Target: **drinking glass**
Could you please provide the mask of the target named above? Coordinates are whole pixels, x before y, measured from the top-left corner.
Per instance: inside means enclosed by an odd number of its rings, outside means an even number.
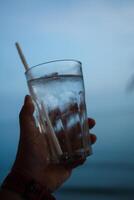
[[[28,69],[25,73],[29,90],[32,98],[35,105],[36,113],[36,121],[38,125],[41,134],[43,134],[46,141],[48,150],[48,154],[47,159],[49,163],[69,163],[74,161],[80,158],[85,158],[92,153],[90,140],[89,139],[89,130],[88,126],[86,106],[85,101],[85,93],[83,77],[82,68],[82,62],[75,60],[56,60],[48,62],[39,64]]]

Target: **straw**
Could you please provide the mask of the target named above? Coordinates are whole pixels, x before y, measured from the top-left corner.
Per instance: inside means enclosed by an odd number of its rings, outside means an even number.
[[[41,107],[42,111],[46,118],[47,123],[47,127],[46,128],[48,132],[50,137],[51,137],[51,140],[55,147],[56,147],[56,152],[57,150],[58,155],[62,155],[62,151],[57,138],[56,136],[53,128],[50,120],[45,109],[44,102],[41,102]]]
[[[48,115],[45,109],[44,103],[42,102],[41,104],[43,111],[45,117],[48,125],[48,131],[50,132],[51,138],[55,147],[56,151],[57,151],[58,155],[62,155],[63,153],[60,146],[57,138],[54,131],[50,120],[49,119]],[[15,44],[19,55],[22,62],[26,71],[30,68],[29,67],[26,61],[26,59],[18,42],[15,43]]]
[[[38,118],[40,131],[43,131],[45,133],[47,130],[48,132],[49,133],[51,132],[48,130],[48,126],[46,121],[43,116],[44,116],[44,114],[41,106],[41,110],[38,105],[37,103],[37,107],[39,111],[39,115],[37,116]],[[48,137],[51,135],[46,134],[48,144],[49,148],[50,151],[53,157],[53,158],[58,159],[57,154],[57,150],[56,152],[51,138],[52,137]]]
[[[30,68],[29,67],[27,63],[24,55],[20,46],[18,42],[15,43],[15,44],[19,55],[22,62],[26,71]]]

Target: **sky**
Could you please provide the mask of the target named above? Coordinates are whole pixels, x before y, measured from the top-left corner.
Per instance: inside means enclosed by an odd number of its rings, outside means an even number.
[[[133,155],[134,155],[133,140],[134,127],[133,123],[134,115],[134,87],[130,87],[134,80],[134,0],[11,0],[0,0],[0,113],[1,111],[0,120],[0,178],[5,175],[10,168],[16,154],[17,147],[19,136],[18,132],[19,128],[18,118],[19,112],[24,100],[24,96],[28,93],[27,85],[23,67],[15,47],[15,42],[19,41],[30,67],[40,63],[57,59],[79,59],[82,63],[86,95],[86,100],[88,116],[95,118],[96,124],[94,130],[98,139],[93,151],[93,156],[88,160],[95,161],[113,161],[134,162]],[[112,185],[111,179],[117,180],[116,174],[107,180],[111,172],[100,178],[93,177],[93,181],[100,181],[104,179]],[[124,171],[120,173],[120,165],[118,174],[122,176],[118,181],[126,184],[134,177],[130,174],[130,179],[127,183],[125,177],[122,181]]]
[[[132,89],[131,94],[126,91],[127,86],[131,80],[134,73],[134,1],[126,0],[113,0],[109,1],[103,0],[67,0],[50,1],[44,0],[22,0],[0,0],[0,22],[1,26],[0,37],[0,67],[1,71],[0,75],[1,105],[1,109],[4,114],[0,118],[4,119],[8,118],[17,117],[20,108],[23,102],[23,97],[28,92],[24,73],[24,69],[21,63],[14,44],[17,40],[20,44],[28,61],[29,67],[46,61],[68,58],[80,60],[83,64],[83,70],[85,85],[87,106],[89,111],[93,112],[98,110],[99,112],[103,109],[121,109],[127,109],[131,110],[133,107],[134,93]]]

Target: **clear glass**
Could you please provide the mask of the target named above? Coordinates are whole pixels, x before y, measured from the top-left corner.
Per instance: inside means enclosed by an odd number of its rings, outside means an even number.
[[[37,113],[36,118],[39,128],[41,134],[44,134],[48,145],[48,162],[57,163],[69,163],[74,161],[82,157],[83,158],[91,154],[91,147],[88,135],[89,133],[87,118],[85,99],[85,93],[81,62],[76,60],[56,60],[49,62],[43,63],[30,68],[25,73],[30,93],[34,101]]]

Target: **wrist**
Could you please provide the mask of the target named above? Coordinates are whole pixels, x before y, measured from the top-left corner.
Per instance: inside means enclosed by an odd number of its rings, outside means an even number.
[[[55,186],[55,181],[53,176],[51,176],[51,174],[47,169],[35,168],[35,167],[32,169],[30,169],[27,167],[28,168],[24,167],[22,169],[21,165],[14,165],[11,171],[12,175],[13,173],[16,177],[16,173],[17,175],[18,173],[23,176],[28,177],[28,180],[26,181],[33,180],[43,186],[49,190],[49,191],[54,192],[56,187]]]
[[[22,198],[30,200],[45,200],[43,199],[51,200],[55,200],[55,198],[51,195],[51,191],[45,186],[38,182],[30,176],[28,174],[24,173],[23,174],[16,170],[12,170],[12,172],[7,176],[2,185],[2,189],[8,190],[9,191],[14,192],[22,197]]]
[[[10,190],[4,188],[0,188],[0,200],[25,200],[20,194]]]

